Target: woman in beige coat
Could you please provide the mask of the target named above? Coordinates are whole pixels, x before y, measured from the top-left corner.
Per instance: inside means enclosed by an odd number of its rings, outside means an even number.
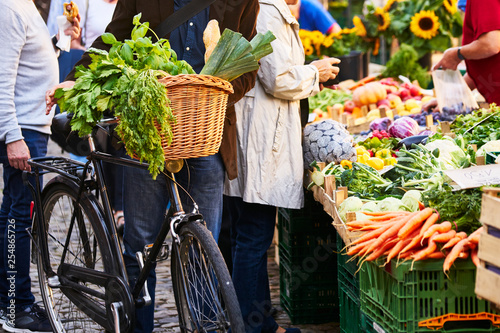
[[[269,315],[270,303],[266,252],[271,243],[274,230],[277,207],[294,208],[301,208],[303,204],[303,163],[301,141],[301,129],[299,100],[314,95],[320,91],[320,83],[335,78],[339,70],[334,64],[339,63],[338,59],[331,58],[319,60],[304,66],[304,51],[298,34],[299,26],[287,5],[295,4],[296,0],[259,0],[260,10],[257,22],[257,31],[264,33],[269,30],[273,32],[277,39],[272,42],[273,53],[261,59],[255,87],[250,91],[235,105],[237,121],[238,177],[233,180],[225,179],[225,219],[230,220],[232,228],[233,279],[243,315],[247,326],[247,332],[284,332]],[[290,328],[285,332],[301,332]]]

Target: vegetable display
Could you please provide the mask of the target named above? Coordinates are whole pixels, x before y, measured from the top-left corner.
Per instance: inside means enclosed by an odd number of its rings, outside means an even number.
[[[345,222],[349,231],[359,231],[360,235],[351,243],[347,252],[348,256],[356,256],[360,257],[359,267],[365,262],[384,258],[383,265],[389,263],[392,259],[417,261],[428,259],[443,259],[443,270],[445,274],[449,271],[456,259],[477,255],[477,248],[482,227],[474,231],[469,236],[464,232],[457,232],[452,228],[453,224],[448,221],[437,223],[441,217],[432,209],[427,207],[415,212],[398,211],[378,212],[361,211],[361,213],[369,217],[365,220]]]

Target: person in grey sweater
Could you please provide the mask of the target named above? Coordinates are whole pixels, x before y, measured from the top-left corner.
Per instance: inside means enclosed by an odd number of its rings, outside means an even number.
[[[50,324],[44,311],[34,303],[29,273],[30,259],[30,239],[26,229],[31,226],[30,213],[31,194],[28,188],[23,185],[22,170],[31,170],[27,162],[30,157],[45,156],[47,149],[47,145],[53,113],[45,115],[45,92],[51,87],[58,83],[58,69],[56,44],[57,36],[52,41],[44,21],[37,10],[32,0],[1,0],[0,5],[0,52],[2,60],[0,67],[0,161],[3,165],[3,178],[4,184],[3,195],[0,211],[0,321],[4,330],[11,332],[52,332]],[[65,33],[76,39],[80,34],[79,17]]]

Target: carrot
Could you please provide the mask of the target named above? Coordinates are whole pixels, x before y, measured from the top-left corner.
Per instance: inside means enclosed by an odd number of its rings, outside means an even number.
[[[418,200],[419,210],[421,210],[425,209],[425,204],[424,206],[423,202],[419,201]]]
[[[428,218],[427,218],[426,222],[423,224],[419,234],[421,236],[433,225],[437,222],[439,218],[439,214],[438,213],[434,213]]]
[[[385,264],[388,264],[395,256],[402,252],[400,251],[411,242],[411,239],[401,239],[403,240],[399,240],[398,242],[391,250],[388,254],[386,260]]]
[[[369,76],[368,76],[358,81],[348,89],[353,90],[354,90],[359,87],[364,85],[365,84],[375,80],[376,78],[376,76],[373,75]]]
[[[463,249],[464,249],[465,245],[469,243],[469,241],[466,237],[457,243],[448,254],[445,259],[444,262],[443,266],[443,270],[445,274],[450,270],[451,266],[459,256]]]
[[[427,256],[436,251],[437,247],[436,243],[434,242],[432,238],[430,238],[429,243],[427,247],[419,251],[413,256],[412,255],[413,261],[417,261],[421,260],[426,259]]]
[[[456,235],[456,231],[452,229],[452,230],[449,231],[445,233],[436,233],[431,237],[434,242],[441,243],[446,243],[450,240]]]
[[[398,234],[398,231],[416,215],[419,213],[413,213],[409,215],[406,215],[393,224],[377,238],[375,242],[371,244],[370,248],[369,248],[368,252],[372,252],[374,249],[379,247],[380,246],[387,240],[391,237]]]
[[[432,225],[426,232],[424,232],[421,242],[432,235],[436,232],[443,233],[447,232],[452,229],[450,228],[452,227],[451,222],[447,221],[446,221],[439,224]]]
[[[471,258],[473,263],[474,263],[476,267],[479,267],[480,263],[480,261],[478,257],[478,249],[476,248],[471,251]]]
[[[415,230],[417,229],[432,215],[433,211],[431,208],[425,208],[425,209],[416,213],[398,232],[398,237],[401,239],[405,238],[409,235]]]
[[[460,232],[456,233],[455,237],[448,241],[442,248],[443,250],[446,249],[451,248],[461,240],[467,237],[467,234],[464,232]]]
[[[368,261],[372,261],[376,259],[382,255],[385,251],[393,247],[398,241],[397,237],[395,237],[393,236],[392,238],[388,240],[379,248],[368,256],[365,260]]]
[[[441,259],[445,257],[445,254],[444,253],[440,251],[437,251],[432,253],[427,256],[428,259]]]
[[[367,241],[356,245],[351,247],[347,252],[347,255],[352,256],[358,253],[364,248],[368,245],[369,245],[375,241],[375,238],[374,238]]]
[[[479,241],[481,233],[483,229],[483,227],[481,227],[479,228],[468,236],[469,241],[472,243],[477,244],[475,245],[479,244]]]
[[[382,221],[389,220],[392,218],[396,218],[404,215],[408,215],[412,213],[410,212],[403,211],[400,211],[396,212],[388,212],[388,214],[377,216],[372,216],[368,219],[371,221]]]
[[[467,259],[469,256],[469,252],[467,251],[462,251],[461,253],[460,251],[458,258],[461,259]]]
[[[351,245],[355,245],[363,242],[370,239],[375,238],[379,236],[387,230],[393,226],[393,224],[397,222],[397,220],[393,223],[389,223],[385,224],[379,228],[376,229],[372,231],[366,233],[362,235],[357,239],[351,243]]]
[[[411,249],[415,247],[419,242],[420,244],[423,235],[425,231],[429,229],[439,218],[439,214],[435,213],[432,213],[427,219],[420,229],[418,236],[413,237],[411,241],[401,252],[402,253],[406,252]]]

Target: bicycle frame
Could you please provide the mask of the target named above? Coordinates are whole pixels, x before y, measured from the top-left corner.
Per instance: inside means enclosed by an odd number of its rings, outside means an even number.
[[[117,157],[95,150],[93,138],[89,136],[91,151],[86,164],[61,157],[47,157],[30,159],[30,164],[33,171],[22,173],[26,182],[28,174],[36,176],[35,188],[29,183],[35,202],[34,229],[38,235],[47,235],[47,227],[42,207],[41,194],[40,175],[52,172],[58,174],[68,181],[76,183],[79,187],[75,207],[77,207],[85,191],[97,191],[101,201],[101,207],[97,207],[104,215],[104,231],[111,244],[111,254],[114,260],[118,260],[118,271],[102,273],[98,277],[95,270],[86,272],[85,268],[71,266],[72,272],[83,281],[89,281],[106,289],[114,282],[117,296],[112,298],[119,302],[123,301],[130,302],[136,307],[141,307],[150,303],[149,295],[145,286],[147,278],[155,263],[170,229],[175,242],[177,237],[176,231],[184,223],[203,220],[202,216],[197,213],[184,213],[174,174],[170,172],[164,172],[167,178],[170,206],[155,242],[151,247],[140,271],[139,276],[133,289],[129,287],[122,251],[115,224],[104,176],[102,162],[137,168],[148,169],[148,164],[125,158]],[[92,307],[87,305],[79,293],[71,290],[82,291],[105,300],[104,295],[63,277],[60,281],[56,272],[51,267],[46,237],[39,237],[39,243],[34,242],[41,254],[43,268],[48,277],[55,277],[59,286],[66,286],[62,290],[80,309],[97,322],[109,329],[109,319],[98,315]],[[64,266],[64,259],[70,239],[72,229],[78,225],[77,209],[73,209],[69,230],[60,265]],[[44,163],[48,161],[60,161],[64,166],[56,166]],[[84,180],[88,171],[94,173],[90,180]],[[125,311],[130,311],[130,305],[125,304]],[[76,176],[78,171],[82,171],[81,177]],[[116,309],[112,308],[114,316]],[[85,232],[82,237],[87,237]]]

